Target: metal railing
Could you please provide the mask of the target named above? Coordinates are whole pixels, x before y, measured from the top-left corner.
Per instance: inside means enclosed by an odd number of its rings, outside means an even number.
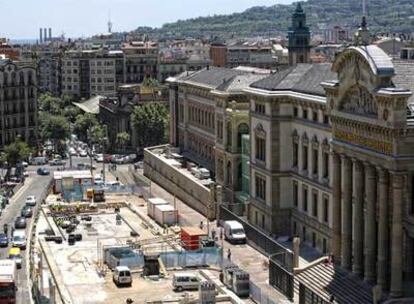
[[[290,299],[293,299],[294,295],[293,257],[293,253],[291,251],[280,244],[275,240],[249,223],[246,219],[238,216],[229,210],[224,206],[220,204],[219,216],[220,221],[233,220],[237,220],[243,225],[246,235],[248,244],[255,248],[263,254],[269,256],[269,282],[271,286],[277,289]]]

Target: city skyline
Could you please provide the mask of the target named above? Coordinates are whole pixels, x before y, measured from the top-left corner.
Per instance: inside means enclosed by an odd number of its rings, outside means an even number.
[[[236,12],[241,12],[252,6],[270,6],[276,4],[290,4],[293,0],[204,0],[200,1],[180,0],[165,2],[161,0],[155,0],[150,3],[145,3],[141,1],[125,0],[90,0],[83,2],[76,0],[61,0],[57,1],[47,0],[41,0],[34,2],[16,3],[0,1],[0,6],[9,13],[4,15],[0,20],[0,35],[13,39],[34,39],[38,37],[38,28],[52,27],[54,36],[60,36],[64,32],[66,37],[86,37],[94,34],[103,33],[107,30],[108,15],[110,14],[114,32],[130,31],[142,26],[161,27],[164,23],[173,22],[178,20],[218,14],[228,14]],[[17,11],[21,18],[16,19]]]

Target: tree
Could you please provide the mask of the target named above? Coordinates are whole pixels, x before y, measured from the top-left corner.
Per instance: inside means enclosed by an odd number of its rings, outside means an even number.
[[[107,129],[106,125],[104,126],[98,124],[89,129],[88,134],[88,138],[92,145],[93,144],[98,145],[102,147],[105,147],[107,144]]]
[[[63,109],[63,116],[65,116],[70,123],[74,123],[76,122],[76,118],[81,114],[81,110],[77,107],[73,106],[68,106]]]
[[[63,146],[62,142],[69,138],[70,134],[70,129],[69,124],[66,118],[62,116],[54,115],[42,115],[41,118],[40,132],[43,140],[49,140],[52,142],[55,152],[63,152]]]
[[[74,128],[73,130],[80,140],[86,142],[88,138],[87,137],[87,130],[91,130],[94,126],[98,125],[98,121],[95,115],[90,113],[86,113],[84,114],[79,114],[76,118],[74,124]]]
[[[169,118],[167,107],[164,105],[156,103],[148,103],[141,106],[136,106],[132,112],[131,117],[132,123],[136,130],[137,136],[137,140],[139,147],[145,148],[143,147],[153,146],[161,144],[166,143],[167,138],[168,116]]]
[[[38,101],[39,105],[39,109],[41,112],[53,115],[60,115],[62,112],[63,107],[61,99],[57,97],[52,96],[50,93],[46,93],[39,96]]]
[[[14,142],[4,147],[4,151],[1,156],[3,165],[6,165],[7,169],[6,177],[10,175],[11,168],[16,166],[19,163],[23,161],[28,159],[32,151],[26,142],[22,141],[19,136]],[[22,173],[21,169],[19,174],[17,170],[16,171],[17,176]]]
[[[9,167],[13,167],[14,166],[20,162],[27,160],[32,152],[31,148],[29,147],[27,143],[23,141],[19,138],[17,138],[14,142],[4,147],[4,156],[7,162]]]
[[[121,132],[117,134],[116,139],[116,143],[121,147],[122,151],[129,142],[130,140],[130,134],[126,132]]]

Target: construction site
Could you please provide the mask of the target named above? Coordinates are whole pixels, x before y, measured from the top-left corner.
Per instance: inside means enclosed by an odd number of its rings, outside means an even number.
[[[241,285],[234,282],[229,283],[239,286],[248,286],[248,274],[244,273],[223,256],[223,251],[219,241],[209,239],[208,233],[196,227],[179,227],[179,214],[166,202],[160,202],[160,199],[145,199],[140,195],[129,193],[107,193],[103,202],[98,203],[87,200],[72,202],[64,202],[61,194],[51,194],[42,205],[40,214],[36,227],[33,260],[34,285],[41,291],[42,297],[52,303],[220,303],[254,303],[246,297],[240,298],[223,284],[223,275],[230,280],[246,280]],[[173,281],[183,273],[197,278],[197,287],[187,290],[173,285]],[[125,267],[132,273],[130,286],[118,286],[115,282],[115,272],[121,267]],[[223,273],[221,269],[229,269]]]

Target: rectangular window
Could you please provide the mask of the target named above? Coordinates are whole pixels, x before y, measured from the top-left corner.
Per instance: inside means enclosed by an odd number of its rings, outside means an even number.
[[[328,152],[324,152],[323,155],[323,167],[324,171],[323,173],[323,177],[327,179],[329,178],[329,154]]]
[[[302,238],[304,242],[307,240],[307,235],[306,228],[304,225],[302,228]]]
[[[313,154],[312,156],[313,160],[312,169],[312,173],[313,175],[317,175],[318,173],[318,150],[316,149],[312,149]]]
[[[267,160],[266,159],[266,141],[265,139],[260,137],[256,137],[256,159],[263,161]]]
[[[315,111],[313,111],[313,121],[318,122],[318,113]]]
[[[303,119],[308,119],[308,112],[305,108],[303,111]]]
[[[329,201],[328,197],[324,197],[323,202],[323,208],[324,214],[323,219],[325,223],[328,223],[329,221]]]
[[[302,159],[303,161],[302,170],[306,171],[307,169],[308,171],[308,147],[307,145],[303,145],[302,152]]]
[[[303,195],[302,199],[303,205],[303,211],[306,212],[308,211],[308,190],[306,186],[303,186]]]
[[[294,180],[293,187],[293,198],[294,206],[297,207],[298,205],[298,191],[299,191],[298,187],[298,183],[295,181]]]
[[[296,107],[293,108],[294,117],[298,117],[298,108]]]
[[[313,200],[312,206],[313,204],[312,209],[312,214],[314,217],[318,217],[318,194],[315,190],[312,194],[312,202]]]
[[[299,147],[297,142],[294,142],[293,145],[293,167],[297,167],[298,165],[298,154],[299,150],[298,152]]]
[[[255,112],[262,114],[265,114],[265,104],[264,104],[257,102],[255,104]]]
[[[324,124],[329,125],[330,124],[329,117],[328,115],[324,114],[323,118],[324,120]]]
[[[255,177],[256,195],[256,197],[264,201],[266,200],[266,181],[265,177],[260,176],[256,174]]]

